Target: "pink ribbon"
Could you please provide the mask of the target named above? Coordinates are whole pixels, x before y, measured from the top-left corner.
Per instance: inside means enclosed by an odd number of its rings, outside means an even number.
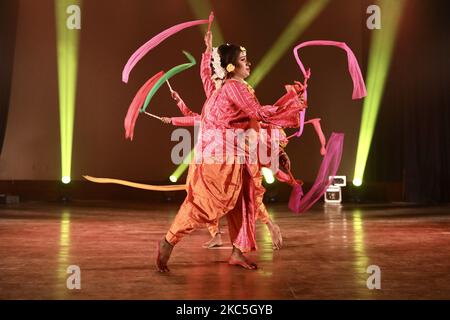
[[[214,17],[213,13],[211,13],[208,20],[196,20],[182,23],[171,27],[163,31],[148,41],[137,50],[133,54],[129,59],[124,68],[122,74],[122,81],[126,83],[128,82],[130,72],[139,61],[151,50],[161,43],[162,41],[184,29],[194,26],[209,23],[210,26]]]
[[[296,46],[293,50],[294,55],[297,62],[306,80],[310,77],[310,69],[306,70],[298,55],[298,50],[305,47],[310,46],[334,46],[342,49],[346,51],[347,55],[349,73],[350,73],[353,83],[353,90],[352,99],[359,99],[365,97],[367,93],[365,85],[358,62],[353,52],[344,42],[340,42],[324,40],[316,40],[304,42]]]

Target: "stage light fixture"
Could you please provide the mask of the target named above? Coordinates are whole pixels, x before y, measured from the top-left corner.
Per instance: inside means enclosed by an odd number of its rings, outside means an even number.
[[[324,196],[324,200],[326,204],[340,204],[342,201],[342,187],[346,186],[346,176],[330,176],[329,179],[331,182],[330,186],[329,186],[325,192]]]

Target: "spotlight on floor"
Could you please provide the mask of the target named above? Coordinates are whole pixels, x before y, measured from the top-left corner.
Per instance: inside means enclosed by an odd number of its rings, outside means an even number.
[[[356,179],[353,179],[353,185],[357,187],[361,186],[362,184],[362,180],[358,178],[354,178]]]
[[[263,167],[262,170],[261,170],[264,177],[266,183],[270,184],[274,183],[275,179],[273,173],[270,169]]]
[[[63,176],[62,178],[62,182],[65,184],[69,184],[71,182],[71,178],[68,176]]]

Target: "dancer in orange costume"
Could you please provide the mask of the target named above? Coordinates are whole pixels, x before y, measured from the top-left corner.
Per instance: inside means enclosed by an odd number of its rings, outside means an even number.
[[[256,195],[255,197],[256,201],[256,205],[257,219],[259,220],[267,226],[271,236],[273,248],[279,250],[282,246],[282,237],[280,229],[278,225],[272,221],[264,204],[263,200],[265,189],[262,183],[262,176],[260,172],[261,166],[252,165],[250,166],[252,175],[254,179]],[[213,239],[204,244],[204,248],[211,248],[223,245],[222,241],[220,228],[219,224],[208,224],[207,227]],[[186,117],[198,117],[201,116],[191,110],[177,92],[172,90],[171,94],[182,114]],[[184,122],[179,118],[171,118],[163,117],[162,121],[166,123],[171,123],[173,121],[177,123]],[[286,136],[282,130],[282,135],[280,145],[281,149],[286,146],[287,142]],[[254,126],[259,130],[260,124],[255,122]],[[185,119],[185,123],[189,123],[189,118]],[[263,126],[268,127],[264,123]]]
[[[250,168],[254,179],[256,195],[256,205],[257,219],[266,225],[271,236],[273,249],[280,249],[283,243],[280,229],[278,225],[272,221],[263,202],[265,189],[262,183],[261,166],[252,165]],[[175,123],[179,125],[188,124],[192,124],[191,118],[199,120],[200,115],[192,111],[186,104],[179,94],[170,87],[172,96],[181,112],[185,117],[180,117],[170,118],[164,117],[160,119],[166,123]],[[290,162],[284,149],[289,142],[283,129],[279,129],[280,133],[280,156],[281,169],[290,175]],[[221,246],[222,242],[220,227],[219,223],[215,224],[208,224],[207,226],[212,238],[202,246],[206,248],[211,248]],[[255,122],[250,125],[258,130],[262,127],[266,129],[278,129],[275,127],[261,122]],[[301,84],[297,83],[291,88],[298,92],[302,92]],[[275,175],[281,182],[291,182],[279,177],[281,174],[278,170]],[[294,183],[302,183],[294,179]],[[249,88],[253,94],[254,92],[253,88]],[[216,84],[216,87],[221,86],[221,84]],[[304,103],[302,97],[300,102]]]
[[[247,162],[241,163],[234,152],[231,161],[215,162],[216,158],[224,158],[222,154],[216,154],[209,158],[202,158],[200,162],[191,164],[187,189],[187,195],[165,237],[158,244],[158,254],[156,262],[159,271],[164,272],[169,271],[167,264],[174,246],[187,234],[207,224],[216,224],[221,217],[227,216],[229,233],[233,247],[229,263],[241,266],[248,269],[256,269],[256,265],[248,260],[243,253],[256,250],[255,231],[255,221],[257,209],[255,179],[251,164]],[[188,125],[190,121],[200,120],[199,140],[195,152],[204,152],[217,143],[211,132],[220,133],[226,140],[226,130],[235,129],[249,129],[253,123],[261,121],[282,128],[299,126],[299,111],[306,107],[300,101],[295,91],[290,91],[280,99],[283,103],[270,106],[261,106],[244,81],[251,74],[245,48],[233,45],[223,45],[218,48],[221,66],[226,70],[226,76],[221,86],[217,87],[211,77],[212,34],[208,31],[205,37],[206,49],[202,56],[201,69],[201,76],[207,99],[202,110],[202,114],[183,118],[178,125]],[[237,152],[239,147],[233,140],[232,146]]]

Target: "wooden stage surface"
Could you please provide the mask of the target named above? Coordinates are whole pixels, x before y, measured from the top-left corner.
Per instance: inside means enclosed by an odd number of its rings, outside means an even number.
[[[0,299],[450,299],[450,206],[425,207],[400,204],[355,205],[345,204],[340,207],[326,207],[319,203],[305,215],[296,216],[289,212],[286,204],[267,205],[271,216],[280,225],[284,238],[284,247],[279,251],[273,251],[267,227],[258,222],[257,231],[259,250],[249,255],[259,266],[258,271],[250,271],[226,264],[231,249],[225,227],[224,247],[212,250],[204,249],[200,245],[210,239],[206,229],[196,231],[176,246],[169,264],[171,273],[159,274],[154,267],[155,244],[165,233],[178,208],[177,204],[160,204],[98,201],[94,202],[74,202],[67,204],[31,202],[0,207]],[[66,286],[68,265],[79,265],[81,273],[81,289],[69,290]],[[381,274],[381,289],[369,290],[366,283],[369,275],[366,268],[371,265],[379,266]]]

